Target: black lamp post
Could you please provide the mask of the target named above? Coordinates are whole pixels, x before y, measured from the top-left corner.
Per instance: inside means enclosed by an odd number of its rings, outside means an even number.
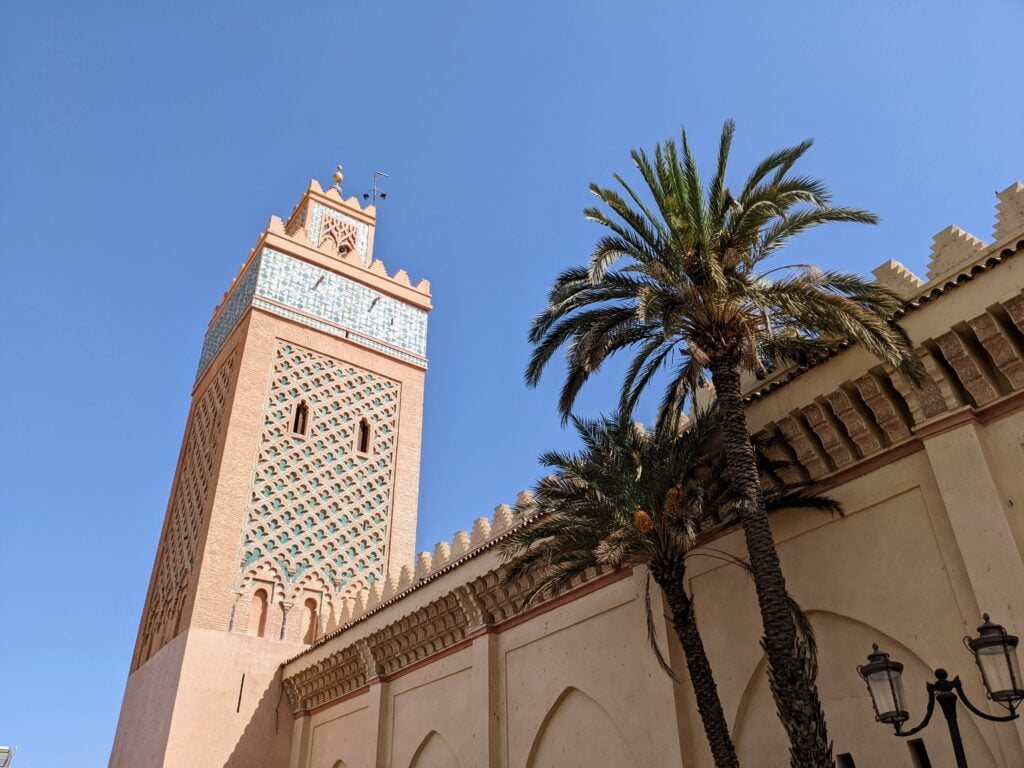
[[[947,670],[935,669],[936,681],[925,685],[929,695],[926,713],[922,722],[908,731],[902,731],[902,725],[910,718],[905,706],[902,682],[903,664],[892,660],[875,644],[866,664],[857,668],[867,685],[878,721],[893,727],[897,736],[910,737],[929,725],[937,700],[946,719],[958,768],[968,768],[957,720],[957,700],[962,701],[969,711],[984,719],[997,722],[1011,721],[1019,717],[1016,708],[1024,698],[1024,687],[1016,654],[1017,637],[1007,634],[1002,626],[992,623],[984,613],[984,622],[975,638],[964,637],[964,643],[973,655],[982,675],[982,680],[988,697],[1008,710],[1010,714],[1003,716],[991,716],[975,707],[964,693],[959,677],[949,680]]]

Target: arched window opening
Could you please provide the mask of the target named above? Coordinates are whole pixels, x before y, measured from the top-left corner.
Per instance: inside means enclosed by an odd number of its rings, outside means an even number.
[[[371,427],[369,422],[364,417],[359,423],[357,439],[357,451],[360,453],[369,453],[371,444]]]
[[[311,644],[315,641],[317,632],[318,607],[317,602],[314,598],[307,598],[304,604],[305,622],[306,629],[303,641],[306,644]]]
[[[266,626],[268,599],[268,595],[265,589],[259,588],[253,594],[250,615],[249,626],[250,628],[249,633],[258,637],[264,637]]]
[[[309,408],[304,400],[299,402],[295,409],[292,424],[292,432],[301,435],[307,435]]]

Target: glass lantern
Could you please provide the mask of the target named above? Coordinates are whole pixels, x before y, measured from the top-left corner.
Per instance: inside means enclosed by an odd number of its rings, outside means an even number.
[[[903,664],[889,659],[889,654],[879,651],[878,644],[873,644],[873,652],[868,657],[868,664],[857,667],[858,671],[867,684],[878,721],[893,726],[898,730],[900,725],[908,719],[909,715],[905,707],[902,680]]]
[[[965,644],[973,654],[982,676],[983,683],[989,698],[1012,711],[1024,697],[1024,685],[1016,652],[1018,637],[1007,634],[1002,626],[991,622],[988,614],[983,614],[984,623],[978,628],[978,637],[964,639]]]

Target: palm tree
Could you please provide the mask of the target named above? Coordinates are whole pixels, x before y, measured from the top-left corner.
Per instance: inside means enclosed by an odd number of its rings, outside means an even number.
[[[501,550],[511,561],[504,572],[505,582],[530,584],[526,602],[562,592],[590,569],[643,565],[664,593],[683,652],[711,753],[718,768],[737,768],[738,761],[722,709],[712,672],[695,620],[693,602],[685,587],[685,566],[703,527],[733,522],[735,497],[725,477],[722,454],[709,455],[704,448],[714,424],[711,416],[702,416],[681,433],[669,419],[652,432],[619,418],[594,420],[572,419],[584,448],[578,453],[548,452],[540,460],[555,473],[539,482],[527,508],[516,510],[532,522],[512,531]],[[838,512],[836,502],[806,493],[802,487],[777,482],[766,496],[769,507],[807,507]],[[676,679],[656,644],[648,581],[646,605],[649,635],[661,666]],[[813,637],[798,607],[790,601],[789,609],[800,621],[803,641],[813,648]],[[774,468],[765,461],[762,466],[775,477]],[[729,558],[725,553],[708,552],[712,556]]]
[[[673,140],[658,145],[652,159],[642,151],[631,152],[648,191],[646,200],[616,175],[625,195],[591,183],[590,190],[607,208],[587,208],[584,215],[609,231],[597,241],[588,266],[564,271],[550,290],[547,308],[534,319],[529,337],[535,348],[526,372],[527,384],[535,385],[557,348],[567,347],[567,370],[558,408],[566,419],[582,386],[607,358],[626,348],[634,353],[621,387],[620,408],[629,412],[661,371],[670,372],[659,412],[665,418],[674,412],[710,377],[716,393],[729,472],[741,502],[739,512],[751,564],[764,631],[763,643],[777,708],[791,744],[791,765],[812,768],[835,765],[817,690],[786,603],[786,585],[769,525],[743,406],[740,375],[746,372],[762,377],[774,366],[815,361],[847,343],[856,343],[918,382],[923,374],[906,333],[891,319],[903,302],[898,296],[860,277],[801,264],[770,268],[770,259],[796,235],[829,222],[876,223],[877,217],[861,209],[833,206],[825,183],[790,171],[813,143],[809,140],[766,156],[752,171],[737,195],[726,186],[726,171],[735,125],[727,120],[722,131],[714,176],[705,188],[684,131],[680,151]]]

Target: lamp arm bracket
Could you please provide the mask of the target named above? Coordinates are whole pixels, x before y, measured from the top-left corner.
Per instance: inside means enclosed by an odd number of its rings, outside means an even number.
[[[896,735],[902,737],[909,737],[923,730],[928,724],[934,712],[936,699],[934,690],[931,684],[928,684],[927,688],[929,696],[925,715],[921,723],[917,726],[908,731],[902,731],[897,724]]]
[[[984,712],[977,708],[968,698],[963,690],[961,682],[958,677],[952,681],[952,685],[963,704],[975,715],[989,721],[998,722],[1005,722],[1014,720],[1018,718],[1019,714],[1011,710],[1010,715],[1000,716],[994,716]]]

